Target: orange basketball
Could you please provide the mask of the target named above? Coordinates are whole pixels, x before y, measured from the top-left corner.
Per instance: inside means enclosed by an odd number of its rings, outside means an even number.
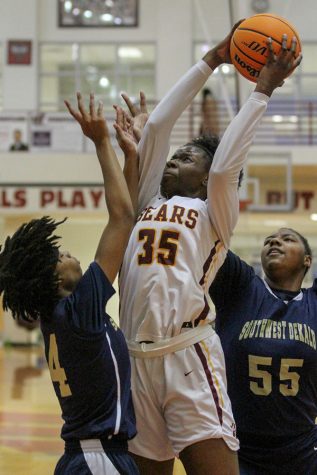
[[[296,53],[296,58],[301,51],[301,45],[299,35],[293,26],[285,19],[276,15],[266,13],[253,16],[243,21],[235,31],[232,37],[230,48],[230,54],[232,63],[242,75],[251,81],[256,82],[260,71],[266,61],[268,55],[267,38],[271,36],[274,53],[277,54],[280,50],[282,42],[282,35],[287,33],[287,45],[290,49],[292,38],[295,36],[297,40]]]

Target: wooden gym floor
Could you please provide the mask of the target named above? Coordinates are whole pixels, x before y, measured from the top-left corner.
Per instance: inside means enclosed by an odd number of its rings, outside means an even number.
[[[49,475],[53,474],[56,463],[63,451],[63,444],[59,436],[62,423],[59,406],[55,397],[42,348],[28,348],[6,347],[0,349],[0,475]],[[184,475],[185,473],[180,463],[176,462],[174,475]]]

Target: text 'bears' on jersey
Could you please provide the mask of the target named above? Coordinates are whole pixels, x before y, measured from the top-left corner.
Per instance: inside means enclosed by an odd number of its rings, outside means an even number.
[[[198,211],[194,209],[187,209],[181,206],[175,205],[172,208],[172,210],[168,209],[167,204],[164,204],[158,208],[149,207],[145,208],[136,221],[154,221],[165,222],[178,223],[183,225],[190,229],[194,229],[197,223]]]

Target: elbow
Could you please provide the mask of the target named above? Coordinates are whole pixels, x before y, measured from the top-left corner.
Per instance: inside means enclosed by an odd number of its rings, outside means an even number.
[[[120,234],[122,236],[126,235],[128,237],[130,234],[135,224],[136,220],[136,216],[133,210],[131,209],[132,210],[127,210],[123,211],[120,213],[114,213],[109,215],[109,220],[108,224],[116,229]]]
[[[127,213],[122,216],[121,217],[120,223],[121,229],[121,233],[127,235],[127,237],[130,236],[131,233],[134,226],[136,222],[136,215],[132,209],[131,212]]]
[[[136,213],[131,203],[129,205],[125,207],[117,218],[118,219],[124,222],[128,226],[133,227],[136,221]]]
[[[228,169],[221,167],[217,167],[213,168],[211,167],[209,175],[209,180],[212,182],[220,183],[221,182],[228,183],[229,180],[232,174],[230,169]]]
[[[109,217],[109,221],[110,221],[118,223],[127,223],[127,225],[129,225],[133,226],[136,221],[136,213],[130,200],[127,202],[121,203],[117,203],[115,207],[109,208],[108,206]]]
[[[166,118],[157,118],[154,112],[149,116],[149,118],[146,124],[147,129],[150,134],[156,135],[159,130],[160,132],[163,128],[164,129],[166,122],[167,124]]]

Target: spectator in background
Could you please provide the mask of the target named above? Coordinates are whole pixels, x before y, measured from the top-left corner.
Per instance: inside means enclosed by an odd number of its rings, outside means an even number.
[[[12,151],[28,151],[29,149],[28,145],[23,142],[22,141],[22,133],[20,129],[15,129],[13,133],[14,141],[9,150]]]
[[[201,116],[201,123],[199,133],[199,135],[214,135],[219,136],[219,132],[218,107],[217,102],[213,95],[213,92],[208,88],[204,88],[202,91]]]

